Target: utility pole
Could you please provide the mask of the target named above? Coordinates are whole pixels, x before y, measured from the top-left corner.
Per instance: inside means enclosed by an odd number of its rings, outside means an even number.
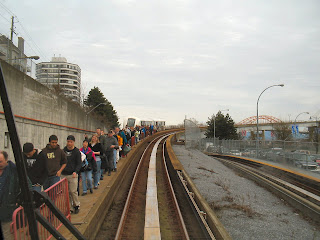
[[[11,59],[8,61],[10,65],[12,61],[12,49],[13,41],[14,25],[14,16],[12,16],[11,27],[11,34],[10,41],[12,42],[9,42],[9,47],[8,45],[9,49],[9,50],[8,58],[6,59]]]
[[[13,40],[14,26],[14,16],[12,16],[11,29],[11,38],[10,39],[13,44]]]

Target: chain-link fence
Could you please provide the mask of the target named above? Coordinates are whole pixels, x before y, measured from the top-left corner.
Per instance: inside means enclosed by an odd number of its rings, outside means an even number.
[[[254,158],[286,164],[313,170],[317,169],[320,164],[319,143],[315,142],[287,141],[259,141],[259,150],[257,150],[256,141],[244,140],[222,140],[210,138],[202,138],[201,141],[201,150],[208,152],[233,155]]]
[[[184,120],[185,130],[185,144],[186,148],[195,148],[199,149],[200,145],[201,135],[200,129],[197,124],[194,121],[187,119]]]

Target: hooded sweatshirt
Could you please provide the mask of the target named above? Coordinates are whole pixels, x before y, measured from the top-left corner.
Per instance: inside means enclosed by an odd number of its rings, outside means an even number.
[[[80,169],[82,165],[81,156],[81,154],[78,148],[76,147],[75,147],[71,150],[70,150],[66,147],[68,146],[64,147],[64,151],[67,157],[67,164],[66,166],[62,172],[63,175],[72,175],[73,173],[74,172],[79,173]]]
[[[58,144],[56,148],[51,148],[51,144],[47,144],[46,148],[45,148],[42,150],[46,157],[47,157],[47,162],[48,174],[49,178],[51,176],[55,176],[56,174],[60,169],[62,165],[67,163],[66,155],[59,145]]]
[[[48,175],[47,163],[47,159],[45,155],[42,150],[39,154],[39,149],[36,149],[35,153],[30,157],[26,157],[28,156],[24,155],[24,159],[26,163],[26,168],[28,176],[32,183],[33,184],[38,184],[43,185],[43,184],[46,179]]]

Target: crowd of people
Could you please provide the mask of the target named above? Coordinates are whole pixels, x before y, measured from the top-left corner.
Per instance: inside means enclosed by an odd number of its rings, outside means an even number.
[[[62,149],[58,143],[58,137],[54,135],[49,136],[49,143],[42,150],[34,148],[33,144],[28,142],[23,145],[23,153],[30,189],[40,192],[49,188],[64,178],[68,180],[68,185],[70,204],[70,211],[75,214],[79,213],[80,207],[79,195],[80,195],[79,183],[82,179],[82,196],[86,196],[87,192],[93,193],[93,189],[97,189],[106,174],[110,176],[112,172],[117,172],[117,162],[131,150],[130,146],[138,143],[144,136],[151,135],[156,131],[153,126],[147,127],[139,126],[130,128],[126,126],[123,130],[118,127],[109,130],[106,136],[101,128],[97,128],[95,133],[90,138],[85,134],[81,149],[75,146],[76,139],[73,135],[69,135],[66,140],[66,146]],[[2,233],[5,239],[11,239],[10,226],[13,212],[17,207],[17,197],[20,192],[17,170],[15,164],[8,159],[8,153],[4,151],[0,151],[0,218]]]

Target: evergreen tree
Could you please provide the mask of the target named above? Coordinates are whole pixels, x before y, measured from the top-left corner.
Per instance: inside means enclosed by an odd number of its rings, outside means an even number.
[[[117,113],[114,109],[111,103],[105,98],[103,94],[98,87],[95,87],[90,90],[88,95],[84,102],[88,107],[92,108],[97,107],[92,111],[94,112],[99,116],[103,122],[107,124],[111,127],[119,126],[118,118]],[[100,104],[103,103],[105,104]]]
[[[223,139],[238,139],[238,135],[234,126],[234,122],[228,113],[225,117],[220,110],[214,117],[214,115],[210,118],[208,118],[207,124],[208,126],[206,131],[205,134],[207,138],[213,138],[214,136],[214,120],[215,122],[215,134],[216,138]]]

